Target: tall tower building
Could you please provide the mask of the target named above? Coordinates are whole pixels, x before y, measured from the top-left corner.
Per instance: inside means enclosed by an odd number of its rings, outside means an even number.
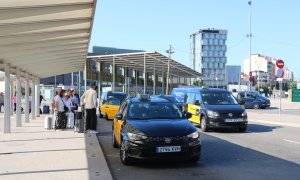
[[[226,54],[227,48],[226,44],[227,36],[227,30],[207,29],[202,29],[195,33],[190,35],[191,49],[191,68],[203,74],[203,82],[205,86],[212,87],[226,87],[227,85],[225,82],[225,66],[227,62]]]

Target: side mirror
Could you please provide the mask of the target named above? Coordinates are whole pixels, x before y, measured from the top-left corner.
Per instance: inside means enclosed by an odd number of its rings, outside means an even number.
[[[115,118],[118,120],[122,120],[123,116],[121,113],[117,113],[119,114],[116,114]]]
[[[196,105],[200,105],[200,104],[199,100],[196,100],[194,104]]]
[[[245,101],[244,100],[240,100],[242,101],[239,101],[240,106],[241,105],[245,105]]]
[[[192,114],[188,112],[187,111],[185,115],[187,119],[191,118],[192,116]]]

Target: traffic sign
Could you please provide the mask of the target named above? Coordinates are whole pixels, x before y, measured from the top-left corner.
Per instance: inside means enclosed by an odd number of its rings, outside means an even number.
[[[282,69],[284,66],[284,61],[282,60],[277,60],[276,63],[277,68]]]
[[[277,77],[279,78],[283,78],[284,74],[284,71],[282,69],[278,69],[277,72]]]
[[[249,76],[251,77],[252,76],[252,72],[249,72]]]

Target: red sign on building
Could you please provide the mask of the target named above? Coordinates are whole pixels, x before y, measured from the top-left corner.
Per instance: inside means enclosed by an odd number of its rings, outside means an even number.
[[[277,68],[282,69],[284,66],[284,61],[282,60],[277,60],[276,63]]]

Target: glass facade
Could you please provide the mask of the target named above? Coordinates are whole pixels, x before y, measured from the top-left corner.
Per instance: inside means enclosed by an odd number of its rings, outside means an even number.
[[[210,87],[226,87],[225,78],[225,66],[227,62],[226,54],[227,48],[226,44],[227,36],[227,30],[203,29],[198,32],[191,35],[191,60],[192,68],[197,71],[203,74],[203,78],[204,84]]]

